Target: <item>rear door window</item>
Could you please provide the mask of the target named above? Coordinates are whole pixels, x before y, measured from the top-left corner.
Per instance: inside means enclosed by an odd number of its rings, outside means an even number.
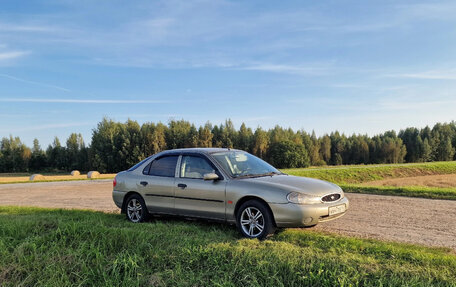
[[[151,163],[150,168],[148,174],[154,176],[170,177],[174,177],[175,175],[176,166],[178,158],[178,156],[166,156],[155,160]]]

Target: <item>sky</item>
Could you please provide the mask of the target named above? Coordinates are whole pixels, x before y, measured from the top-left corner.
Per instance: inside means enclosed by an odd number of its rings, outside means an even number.
[[[36,137],[44,149],[57,135],[63,143],[72,132],[81,133],[86,141],[90,142],[92,131],[104,116],[122,122],[129,118],[140,122],[164,122],[183,119],[201,125],[208,121],[217,125],[230,118],[237,128],[243,122],[250,127],[272,128],[276,125],[316,132],[318,136],[336,130],[348,134],[357,133],[373,135],[392,129],[397,131],[410,126],[422,127],[456,119],[456,1],[450,1],[240,1],[174,1],[58,0],[30,1],[0,0],[0,137],[19,136],[29,147]]]

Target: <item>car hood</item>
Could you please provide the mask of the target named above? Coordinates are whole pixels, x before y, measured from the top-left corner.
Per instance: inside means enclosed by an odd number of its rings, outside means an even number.
[[[332,183],[321,180],[310,178],[294,176],[286,175],[275,175],[273,176],[265,176],[261,177],[249,178],[241,179],[243,180],[272,186],[290,191],[300,192],[311,195],[320,196],[326,195],[332,193],[341,193],[342,189],[338,186]]]

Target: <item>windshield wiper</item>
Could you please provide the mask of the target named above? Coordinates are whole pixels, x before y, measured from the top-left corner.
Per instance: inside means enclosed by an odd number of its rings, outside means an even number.
[[[235,176],[237,178],[252,178],[268,176],[279,175],[283,173],[273,171],[271,172],[259,174],[247,174]]]
[[[257,176],[268,176],[279,175],[282,173],[273,171],[271,172],[260,174]]]

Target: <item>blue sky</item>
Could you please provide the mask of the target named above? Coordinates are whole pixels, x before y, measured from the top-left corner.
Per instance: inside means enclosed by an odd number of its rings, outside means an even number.
[[[372,135],[388,130],[415,126],[419,127],[455,120],[456,94],[456,2],[382,1],[175,1],[27,1],[23,2],[0,0],[0,136],[19,136],[28,146],[36,136],[44,149],[57,135],[63,143],[71,132],[80,132],[89,142],[92,130],[104,115],[122,122],[130,118],[142,123],[147,121],[167,123],[171,119],[185,119],[198,125],[210,121],[216,125],[230,117],[237,127],[243,122],[254,129],[258,126],[270,128],[276,125],[315,132],[319,135],[336,130],[346,133],[365,133]]]

